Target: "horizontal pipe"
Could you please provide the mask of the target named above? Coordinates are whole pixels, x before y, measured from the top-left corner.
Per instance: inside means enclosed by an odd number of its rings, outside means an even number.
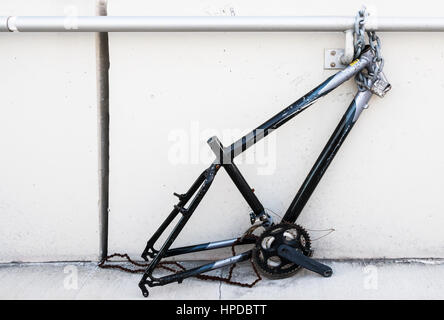
[[[10,17],[4,16],[0,16],[0,32],[6,32],[10,31],[8,27],[8,18]]]
[[[6,32],[10,31],[27,32],[331,32],[338,31],[342,32],[354,28],[355,16],[320,16],[302,17],[290,16],[246,17],[209,17],[205,16],[191,17],[109,16],[12,16],[8,17],[2,16],[0,20],[0,31]],[[444,31],[444,17],[384,17],[370,16],[366,23],[366,29],[370,31],[417,32],[437,32]]]

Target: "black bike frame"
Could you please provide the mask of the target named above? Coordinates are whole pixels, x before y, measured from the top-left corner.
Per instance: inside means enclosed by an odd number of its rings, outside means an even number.
[[[146,285],[152,287],[174,282],[181,282],[185,278],[249,259],[251,255],[251,250],[229,258],[209,263],[189,270],[158,278],[154,277],[152,273],[162,258],[183,254],[232,246],[236,242],[240,244],[250,244],[256,241],[247,237],[241,240],[237,238],[172,249],[170,247],[201,201],[210,187],[219,169],[223,167],[253,211],[252,217],[253,222],[257,219],[264,221],[267,217],[263,206],[233,161],[235,157],[306,109],[320,98],[324,96],[354,76],[363,69],[372,70],[374,56],[371,50],[366,49],[360,57],[351,63],[348,67],[332,76],[301,98],[228,147],[223,146],[217,137],[212,137],[207,141],[216,156],[216,160],[202,173],[185,194],[175,194],[180,200],[163,223],[148,241],[142,256],[147,261],[149,256],[153,259],[147,268],[139,284],[144,296],[148,296]],[[322,177],[361,113],[367,106],[373,92],[366,89],[357,93],[309,173],[283,217],[282,221],[294,223],[300,214]],[[159,250],[154,249],[155,244],[161,235],[179,213],[182,215],[168,238]]]

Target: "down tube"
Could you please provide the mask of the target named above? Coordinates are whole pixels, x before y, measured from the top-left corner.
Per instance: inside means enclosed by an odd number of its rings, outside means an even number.
[[[350,105],[324,148],[315,163],[296,195],[289,207],[282,220],[286,222],[294,223],[300,214],[325,172],[358,118],[363,109],[367,107],[369,101],[372,95],[370,91],[366,90],[358,93]]]

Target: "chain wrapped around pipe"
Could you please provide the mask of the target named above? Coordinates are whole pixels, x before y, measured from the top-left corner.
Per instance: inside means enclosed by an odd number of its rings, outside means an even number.
[[[366,43],[365,34],[367,34],[368,39],[368,43],[375,56],[373,60],[374,65],[374,69],[370,71],[366,70],[366,69],[358,73],[355,78],[359,91],[371,90],[371,83],[374,83],[379,77],[380,72],[382,72],[384,64],[384,60],[381,53],[381,42],[375,31],[366,31],[364,27],[369,14],[364,6],[356,15],[354,27],[354,50],[355,52],[354,59],[358,59]]]

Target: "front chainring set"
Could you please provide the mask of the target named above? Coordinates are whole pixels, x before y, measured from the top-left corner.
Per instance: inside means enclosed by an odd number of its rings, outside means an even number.
[[[280,279],[290,277],[300,270],[300,266],[290,261],[281,258],[278,254],[279,245],[286,244],[301,252],[308,257],[312,255],[310,238],[305,229],[296,224],[279,223],[267,229],[260,235],[252,252],[252,261],[260,273],[266,277],[272,279]]]
[[[310,237],[307,231],[299,225],[283,222],[272,226],[266,229],[258,238],[252,252],[252,262],[259,272],[264,276],[270,279],[281,279],[290,277],[297,273],[302,267],[328,277],[333,273],[331,268],[311,258],[313,252],[311,245]]]

